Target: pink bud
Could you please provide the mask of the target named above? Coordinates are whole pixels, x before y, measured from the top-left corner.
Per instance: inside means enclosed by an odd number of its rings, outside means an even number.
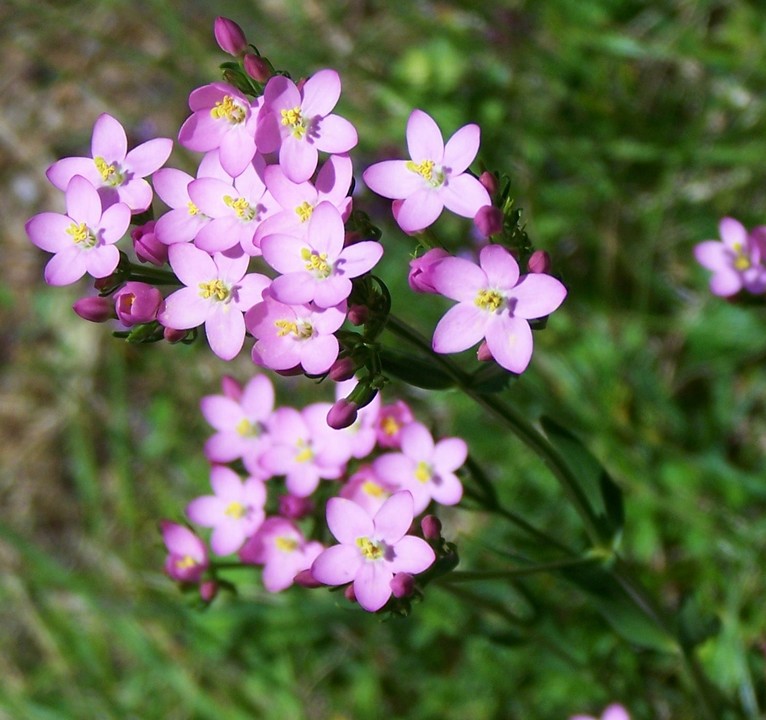
[[[106,322],[107,320],[116,318],[112,301],[109,298],[97,296],[90,296],[79,299],[72,306],[76,314],[82,318],[89,321],[99,323]]]
[[[202,581],[199,587],[200,598],[207,603],[211,603],[216,596],[219,588],[218,583],[212,580]]]
[[[486,171],[480,175],[479,180],[482,185],[483,185],[490,195],[492,195],[497,192],[498,186],[498,182],[496,177],[492,172]]]
[[[129,326],[142,323],[150,322],[156,319],[158,310],[163,300],[161,293],[158,289],[148,284],[141,282],[132,281],[125,284],[114,296],[115,308],[118,317],[124,325]]]
[[[335,382],[342,382],[351,379],[354,375],[356,371],[356,367],[353,361],[348,357],[347,357],[337,359],[328,372],[328,377]]]
[[[434,515],[425,515],[421,521],[421,529],[426,540],[440,540],[441,536],[442,524],[438,517]]]
[[[500,233],[503,228],[503,214],[500,209],[490,205],[480,207],[474,218],[475,226],[484,237],[488,237]]]
[[[163,331],[163,336],[166,341],[170,343],[176,343],[184,339],[187,335],[188,331],[186,330],[178,330],[166,327]]]
[[[370,314],[368,306],[363,305],[353,305],[348,308],[347,318],[353,325],[358,326],[365,324],[369,319]]]
[[[158,241],[154,233],[155,221],[150,221],[136,228],[131,233],[135,254],[141,262],[149,262],[160,267],[168,261],[168,246]]]
[[[288,519],[298,520],[306,516],[312,512],[314,508],[314,503],[308,498],[303,498],[288,494],[284,495],[279,498],[279,514]]]
[[[315,580],[309,569],[304,569],[297,574],[294,578],[294,583],[303,587],[312,589],[315,588],[322,587],[322,584]]]
[[[291,377],[301,375],[305,373],[301,365],[297,365],[292,368],[280,370],[275,370],[276,373],[284,377]]]
[[[433,248],[425,253],[421,256],[410,261],[410,270],[408,278],[409,285],[413,291],[420,293],[437,293],[431,282],[430,277],[432,271],[436,263],[449,256],[448,252],[441,248]]]
[[[353,584],[349,584],[344,590],[344,597],[351,602],[356,602],[356,598],[354,590]]]
[[[249,76],[262,85],[273,75],[273,69],[271,65],[267,60],[252,53],[245,54],[243,62],[245,70]]]
[[[477,351],[477,359],[482,362],[487,362],[494,361],[494,358],[485,340],[480,345]]]
[[[409,573],[404,572],[400,572],[395,574],[390,583],[390,587],[394,596],[398,598],[403,598],[411,596],[414,592],[415,582],[414,576]]]
[[[551,264],[551,259],[548,253],[542,250],[536,250],[531,255],[528,262],[528,269],[530,273],[546,273],[550,270]]]
[[[240,401],[242,394],[242,385],[234,378],[228,375],[224,375],[221,380],[222,391],[225,396],[238,402]]]
[[[357,403],[348,401],[344,397],[334,403],[327,415],[327,422],[330,427],[337,430],[343,429],[348,427],[354,423],[357,417],[358,407]]]
[[[214,23],[214,34],[219,47],[225,52],[231,55],[236,56],[243,52],[247,47],[247,41],[243,31],[237,23],[227,18],[219,16]]]

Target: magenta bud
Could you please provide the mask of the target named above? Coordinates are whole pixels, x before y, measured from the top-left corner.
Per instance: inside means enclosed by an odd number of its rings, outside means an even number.
[[[116,318],[113,303],[109,298],[97,296],[82,297],[74,303],[72,307],[76,314],[82,318],[91,322],[100,323]]]
[[[270,63],[262,57],[256,55],[252,53],[246,53],[244,57],[243,63],[245,70],[249,76],[261,84],[266,83],[269,78],[273,75],[273,69]]]
[[[353,584],[349,584],[344,590],[344,594],[345,598],[351,602],[356,602],[356,598],[354,590]]]
[[[390,582],[390,587],[394,596],[398,598],[403,598],[411,596],[413,594],[415,586],[415,580],[413,575],[405,572],[397,572]]]
[[[551,264],[551,259],[548,253],[542,250],[536,250],[531,255],[528,262],[528,269],[530,273],[546,273],[550,270]]]
[[[334,403],[327,415],[327,424],[332,428],[338,430],[346,428],[353,424],[357,418],[358,408],[357,403],[349,401],[343,398]]]
[[[135,254],[141,262],[148,262],[158,266],[164,265],[168,260],[168,246],[160,242],[155,236],[154,231],[155,221],[150,221],[136,228],[131,233]]]
[[[328,372],[328,377],[335,382],[342,382],[351,379],[354,375],[356,371],[356,367],[353,361],[348,357],[337,359]]]
[[[368,306],[363,305],[353,305],[348,308],[347,318],[353,325],[358,326],[365,324],[369,319],[370,314]]]
[[[186,330],[179,330],[165,327],[163,332],[163,336],[166,341],[170,343],[176,343],[184,339],[187,335],[188,331]]]
[[[482,185],[483,185],[490,195],[494,195],[497,191],[498,187],[498,182],[496,177],[492,172],[486,171],[480,175],[479,180]]]
[[[441,248],[434,248],[429,250],[421,256],[411,260],[408,281],[412,290],[419,293],[437,293],[431,282],[431,273],[438,262],[449,256],[448,252]]]
[[[294,578],[294,583],[303,587],[312,589],[314,588],[323,587],[322,583],[318,582],[313,576],[310,569],[304,569],[297,574]]]
[[[441,539],[442,524],[438,517],[434,515],[425,515],[421,521],[421,529],[426,540],[437,541]]]
[[[217,582],[212,580],[202,581],[199,587],[200,598],[205,602],[208,603],[212,602],[218,592],[219,587]]]
[[[215,38],[220,48],[225,52],[236,57],[243,52],[247,47],[247,41],[244,33],[240,26],[232,20],[224,17],[218,16],[214,23],[214,32]]]
[[[284,495],[279,498],[279,514],[288,519],[298,520],[310,514],[314,508],[314,503],[308,498],[303,498],[288,494]]]
[[[300,375],[304,374],[304,370],[300,364],[288,369],[275,370],[276,373],[284,377],[291,377]]]
[[[150,322],[156,319],[158,310],[163,300],[162,295],[158,289],[146,283],[133,281],[125,284],[114,296],[115,310],[120,321],[127,326]]]
[[[480,345],[477,351],[477,359],[482,362],[489,362],[495,360],[485,340]]]
[[[504,216],[501,210],[491,205],[487,205],[480,208],[477,212],[474,218],[474,223],[479,232],[485,237],[489,237],[502,232]]]

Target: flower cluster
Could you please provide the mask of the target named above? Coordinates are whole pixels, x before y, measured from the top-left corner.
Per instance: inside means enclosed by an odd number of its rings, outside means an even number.
[[[201,406],[204,417],[216,431],[205,444],[205,453],[212,466],[210,480],[213,493],[193,499],[186,507],[186,518],[200,527],[212,529],[209,542],[212,553],[221,556],[237,553],[242,563],[262,566],[264,587],[271,592],[284,590],[295,582],[340,585],[353,582],[354,595],[364,609],[375,612],[384,606],[402,579],[392,582],[401,573],[414,576],[429,568],[437,556],[426,540],[408,534],[413,518],[426,510],[432,502],[454,506],[462,498],[462,486],[455,473],[467,458],[467,444],[457,437],[435,441],[425,426],[415,420],[410,408],[401,401],[382,407],[379,397],[360,411],[353,425],[339,431],[328,426],[326,419],[330,403],[314,403],[300,410],[287,406],[275,407],[274,387],[265,375],[256,375],[244,386],[227,377],[222,384],[222,394],[204,397]],[[185,526],[164,522],[163,531],[170,556],[165,567],[171,577],[186,584],[214,579],[215,569],[200,538]],[[341,544],[325,549],[321,542],[325,502],[328,527]],[[340,396],[349,389],[341,382],[336,389]],[[231,465],[245,469],[245,479]]]

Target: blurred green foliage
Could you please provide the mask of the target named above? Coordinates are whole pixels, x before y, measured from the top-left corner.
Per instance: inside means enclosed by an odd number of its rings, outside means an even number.
[[[447,135],[469,121],[482,125],[481,162],[510,175],[533,243],[549,251],[571,294],[540,334],[531,368],[503,397],[533,418],[548,414],[583,439],[623,489],[627,508],[622,549],[666,608],[720,619],[722,629],[699,647],[702,665],[743,717],[758,718],[766,705],[763,560],[766,547],[766,386],[763,306],[727,303],[708,294],[706,273],[692,261],[693,243],[716,236],[717,219],[731,213],[749,226],[766,222],[765,12],[759,3],[727,0],[545,0],[384,2],[380,0],[168,2],[10,1],[0,12],[7,81],[22,81],[23,98],[3,103],[0,138],[15,150],[1,172],[11,191],[0,208],[11,224],[2,243],[27,263],[4,263],[2,288],[3,506],[0,528],[0,635],[0,718],[16,720],[250,718],[560,719],[622,700],[635,720],[700,718],[678,658],[634,645],[614,634],[585,594],[553,574],[449,590],[433,587],[409,619],[384,621],[339,606],[331,594],[298,589],[272,598],[245,572],[239,571],[240,596],[225,596],[201,613],[161,574],[163,551],[155,521],[180,517],[185,502],[208,487],[201,445],[208,431],[196,407],[225,371],[245,380],[253,371],[247,359],[229,366],[211,359],[203,347],[134,348],[109,339],[103,327],[85,327],[67,309],[77,291],[43,288],[40,253],[26,247],[20,217],[51,207],[42,190],[26,204],[13,198],[24,177],[42,186],[46,163],[86,147],[94,118],[104,110],[119,116],[134,134],[174,135],[186,114],[186,94],[215,78],[220,56],[211,35],[214,15],[232,16],[274,64],[299,76],[329,65],[339,70],[345,87],[339,110],[360,129],[357,168],[402,149],[405,120],[414,106],[432,113]],[[409,396],[441,434],[461,434],[487,469],[505,506],[557,537],[586,546],[581,527],[543,465],[463,397],[447,392]],[[464,509],[445,512],[446,535],[458,543],[465,568],[492,568],[529,553],[529,541],[502,520]],[[394,309],[427,334],[446,306],[439,298],[409,296],[404,276],[413,244],[386,221],[384,277],[394,291]],[[294,405],[328,391],[295,381],[281,386],[282,401]],[[438,227],[452,243],[471,243],[468,224],[445,217]],[[388,219],[388,205],[360,192],[358,203]]]

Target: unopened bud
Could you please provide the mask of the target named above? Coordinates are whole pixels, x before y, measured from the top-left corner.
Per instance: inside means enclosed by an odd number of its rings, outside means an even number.
[[[439,518],[434,515],[425,515],[421,521],[421,529],[426,540],[437,541],[441,539],[442,524]]]
[[[335,382],[342,382],[351,379],[354,375],[356,371],[355,363],[348,357],[340,358],[335,361],[328,372],[328,377]]]
[[[497,191],[498,187],[498,181],[495,175],[488,171],[486,171],[480,174],[479,181],[483,185],[490,195],[494,195]]]
[[[224,375],[221,380],[222,391],[225,396],[238,402],[239,402],[242,396],[242,385],[234,378],[228,375]]]
[[[274,74],[271,64],[264,58],[251,53],[245,54],[243,62],[245,70],[249,76],[261,84],[266,83],[269,78]]]
[[[369,320],[370,312],[368,307],[364,305],[353,305],[348,308],[347,318],[353,325],[358,326],[365,324]]]
[[[489,349],[486,341],[483,341],[480,345],[477,351],[477,359],[482,362],[487,362],[494,361],[494,357]]]
[[[390,583],[390,587],[394,596],[398,598],[403,598],[411,596],[413,594],[415,586],[415,580],[412,574],[404,572],[400,572],[395,574]]]
[[[408,277],[408,282],[412,290],[419,293],[437,293],[431,282],[431,274],[436,264],[444,258],[449,257],[449,253],[445,250],[441,248],[434,248],[429,250],[420,257],[414,258],[410,261],[410,271]]]
[[[300,364],[288,369],[275,370],[276,373],[284,377],[292,377],[304,374],[304,370]]]
[[[474,218],[474,224],[481,234],[486,238],[501,232],[503,228],[503,214],[501,210],[491,205],[487,205],[480,208],[477,212]]]
[[[231,19],[219,16],[214,23],[214,32],[215,38],[220,48],[225,52],[236,57],[245,50],[247,46],[247,41],[244,33],[240,26]]]
[[[105,322],[116,317],[112,300],[106,297],[94,296],[90,296],[79,299],[72,306],[76,314],[82,318],[91,322],[100,323]]]
[[[298,520],[306,516],[312,512],[314,508],[314,503],[308,498],[303,498],[288,494],[284,495],[279,498],[279,514],[288,519]]]
[[[161,266],[168,262],[168,246],[158,240],[153,232],[157,221],[150,221],[136,228],[131,233],[134,250],[138,259],[142,262],[149,262],[155,265]]]
[[[138,324],[151,322],[156,319],[158,310],[163,300],[162,295],[158,289],[151,285],[141,282],[133,281],[125,284],[114,296],[115,308],[118,317],[123,324],[129,327]]]
[[[351,602],[356,602],[356,597],[353,584],[349,584],[344,590],[344,597]]]
[[[218,583],[212,580],[202,581],[199,587],[200,598],[205,602],[210,603],[216,597],[219,588]]]
[[[166,327],[163,331],[163,336],[166,341],[170,343],[176,343],[181,341],[187,336],[188,330],[179,330],[171,328]]]
[[[548,253],[542,250],[536,250],[531,255],[528,262],[528,269],[530,273],[548,273],[551,266],[551,259]]]
[[[327,417],[327,424],[332,428],[338,430],[346,428],[353,424],[357,418],[358,410],[358,405],[343,398],[334,403],[328,412]]]
[[[305,588],[315,588],[322,587],[322,583],[318,582],[313,576],[310,569],[304,569],[297,574],[294,578],[294,583]]]

